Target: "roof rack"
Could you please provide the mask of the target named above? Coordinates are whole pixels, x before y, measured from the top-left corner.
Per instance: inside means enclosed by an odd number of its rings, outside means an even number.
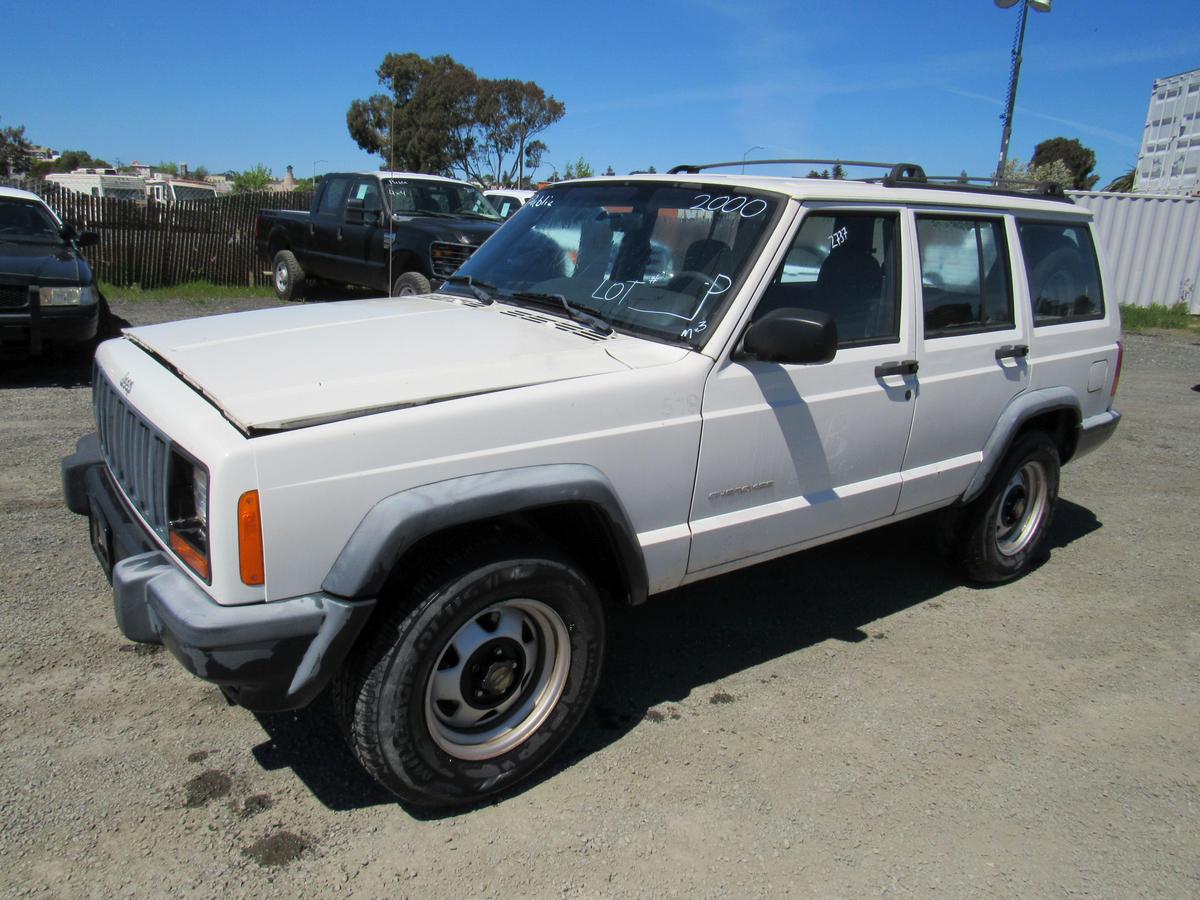
[[[709,169],[755,165],[835,165],[886,169],[886,175],[853,180],[880,184],[886,187],[917,186],[924,188],[1013,196],[1036,196],[1070,203],[1074,202],[1057,183],[1017,178],[1006,178],[1001,185],[997,185],[994,178],[958,175],[954,176],[928,176],[920,165],[913,163],[891,163],[830,159],[771,159],[767,160],[743,160],[696,165],[686,164],[674,166],[667,174],[697,174]]]
[[[698,174],[704,170],[717,168],[752,165],[831,165],[888,169],[888,177],[898,180],[922,180],[926,177],[921,167],[913,163],[893,163],[830,159],[769,159],[767,160],[743,160],[696,165],[678,165],[669,170],[668,174]]]

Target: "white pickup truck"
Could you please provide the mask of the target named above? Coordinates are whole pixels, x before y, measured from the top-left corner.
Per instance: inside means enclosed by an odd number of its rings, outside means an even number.
[[[91,540],[112,581],[118,625],[130,640],[164,643],[185,667],[253,711],[302,707],[327,687],[355,755],[378,781],[415,806],[468,805],[517,782],[547,760],[582,719],[602,672],[606,604],[640,604],[650,595],[881,525],[938,511],[917,526],[938,530],[966,577],[994,583],[1022,575],[1042,554],[1063,463],[1078,458],[1112,434],[1121,354],[1118,307],[1105,293],[1089,213],[1060,195],[1032,196],[931,183],[916,165],[897,165],[872,182],[717,174],[712,167],[680,167],[671,174],[572,181],[540,191],[436,293],[275,309],[130,329],[98,348],[93,390],[97,428],[62,465],[67,506],[90,519]]]

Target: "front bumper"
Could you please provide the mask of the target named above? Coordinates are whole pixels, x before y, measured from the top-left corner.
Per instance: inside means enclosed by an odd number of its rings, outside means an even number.
[[[0,309],[0,348],[8,348],[35,356],[41,354],[46,346],[65,346],[89,341],[97,335],[100,316],[100,303],[74,307],[66,306],[44,307],[40,305],[35,290],[30,290],[27,306]]]
[[[349,601],[322,592],[276,601],[235,606],[219,605],[166,554],[130,509],[109,476],[95,434],[79,440],[76,453],[62,461],[65,502],[71,511],[89,516],[94,549],[113,586],[114,610],[119,628],[132,641],[164,644],[189,672],[220,687],[227,697],[248,709],[266,712],[302,707],[318,695],[336,672],[374,609],[375,599]]]

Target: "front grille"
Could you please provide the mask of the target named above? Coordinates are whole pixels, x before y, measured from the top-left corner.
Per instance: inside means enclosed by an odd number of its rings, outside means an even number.
[[[29,287],[25,285],[18,285],[0,284],[0,308],[7,309],[15,309],[27,307],[29,299]]]
[[[169,450],[167,441],[157,432],[130,406],[119,392],[97,367],[93,379],[93,406],[101,445],[109,470],[131,503],[158,534],[166,539],[166,506],[165,499]]]
[[[433,242],[430,246],[430,256],[434,275],[441,278],[446,278],[453,274],[473,253],[478,247],[474,245]]]

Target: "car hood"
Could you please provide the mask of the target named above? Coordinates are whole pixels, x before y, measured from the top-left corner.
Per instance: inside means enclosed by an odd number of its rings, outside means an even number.
[[[399,213],[394,220],[399,224],[419,225],[422,232],[426,234],[432,239],[455,244],[466,244],[477,246],[487,239],[502,223],[498,221],[492,221],[463,217],[454,219]]]
[[[124,335],[166,364],[220,409],[231,422],[248,434],[301,428],[370,413],[531,385],[669,363],[688,354],[688,350],[621,335],[602,336],[568,320],[536,310],[499,304],[485,306],[441,294],[297,306],[216,316],[128,329]]]
[[[62,244],[36,243],[20,243],[0,241],[0,276],[6,280],[47,285],[85,285],[91,283],[91,272],[86,262],[69,246]]]

